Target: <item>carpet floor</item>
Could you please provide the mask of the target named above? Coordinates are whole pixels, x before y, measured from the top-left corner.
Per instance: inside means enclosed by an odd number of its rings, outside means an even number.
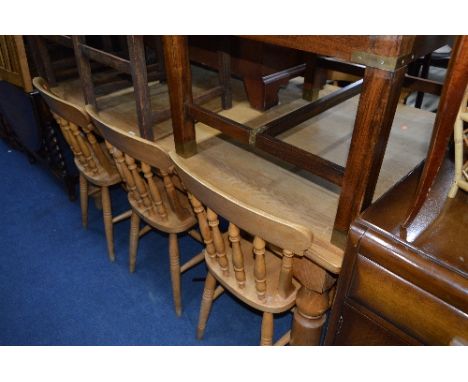
[[[206,268],[203,263],[185,273],[182,277],[183,312],[181,318],[176,316],[173,308],[169,269],[167,235],[152,231],[141,239],[138,252],[136,273],[128,273],[128,244],[129,220],[120,223],[114,228],[116,263],[108,262],[101,211],[90,201],[88,230],[82,229],[79,202],[70,202],[61,184],[40,165],[30,165],[25,155],[11,149],[0,140],[0,345],[258,345],[260,337],[261,315],[225,292],[214,303],[203,341],[195,340],[195,333]],[[186,260],[201,250],[201,245],[186,235],[180,238],[181,261]],[[118,187],[112,191],[112,207],[115,215],[128,209],[126,194]],[[291,325],[291,314],[285,314],[275,319],[275,340],[283,335]]]

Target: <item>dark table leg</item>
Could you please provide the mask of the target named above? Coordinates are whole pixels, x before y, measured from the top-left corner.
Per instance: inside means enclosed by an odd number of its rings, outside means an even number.
[[[129,54],[131,73],[134,90],[139,130],[141,137],[152,141],[154,138],[152,128],[152,116],[150,98],[150,93],[148,84],[146,63],[145,54],[145,49],[142,36],[129,35],[131,36],[127,36],[127,42]]]
[[[342,189],[339,202],[334,228],[342,232],[346,232],[352,222],[359,213],[371,203],[384,155],[399,97],[406,67],[402,67],[393,72],[368,67],[365,71],[363,87],[357,112],[351,144],[348,156]]]
[[[190,157],[196,153],[196,146],[194,122],[187,114],[185,106],[193,102],[191,73],[188,52],[187,40],[185,36],[163,36],[163,42],[167,80],[170,91],[170,100],[173,130],[176,152],[183,157]]]

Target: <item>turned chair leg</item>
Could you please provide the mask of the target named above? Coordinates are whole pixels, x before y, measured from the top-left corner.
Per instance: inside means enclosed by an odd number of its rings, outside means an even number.
[[[206,325],[209,315],[214,296],[214,292],[216,285],[216,280],[214,276],[208,271],[205,283],[202,299],[199,316],[199,320],[197,330],[197,339],[202,339],[203,337]]]
[[[80,171],[79,178],[80,202],[81,210],[82,224],[84,228],[87,228],[88,224],[88,181]]]
[[[272,346],[273,344],[274,323],[273,320],[273,313],[268,312],[264,312],[263,315],[262,323],[261,328],[261,338],[260,345],[263,346]]]
[[[129,271],[134,272],[135,270],[137,253],[139,238],[140,217],[136,212],[132,210],[132,213],[130,221],[130,234],[129,257]]]
[[[173,233],[169,233],[169,252],[170,268],[173,296],[176,315],[179,316],[181,315],[182,307],[181,302],[180,269],[179,250],[177,234]]]
[[[109,259],[113,262],[115,259],[113,237],[113,228],[112,215],[110,195],[108,187],[102,187],[101,192],[103,211],[103,216],[105,232],[107,244],[108,252]]]

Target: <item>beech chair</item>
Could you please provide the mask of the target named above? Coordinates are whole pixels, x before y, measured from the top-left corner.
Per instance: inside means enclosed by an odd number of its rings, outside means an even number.
[[[467,87],[455,122],[454,129],[455,153],[455,176],[453,185],[448,195],[450,198],[454,198],[459,188],[463,189],[464,191],[468,191],[468,161],[464,162],[464,153],[465,149],[468,149],[468,128],[464,130],[464,123],[468,123],[468,89]]]
[[[301,258],[311,245],[313,236],[309,229],[288,220],[287,215],[280,218],[246,203],[242,200],[211,183],[191,171],[189,162],[171,151],[170,155],[178,175],[189,192],[189,198],[197,217],[201,234],[205,244],[204,255],[208,270],[201,305],[197,330],[197,339],[203,337],[213,300],[226,289],[249,306],[263,312],[260,345],[272,345],[274,332],[273,315],[291,310],[296,304],[296,295],[301,285],[293,277],[293,257]],[[220,232],[218,214],[229,221],[228,232]],[[289,342],[289,331],[275,345],[283,345]],[[230,174],[225,174],[229,182],[239,182]]]
[[[58,97],[50,88],[44,79],[36,76],[33,80],[33,85],[40,93],[48,105],[63,134],[65,139],[69,145],[74,156],[74,161],[79,171],[80,199],[82,223],[86,229],[88,224],[88,197],[100,192],[102,205],[103,217],[109,259],[114,262],[115,256],[113,238],[113,224],[128,218],[131,214],[130,210],[113,218],[112,214],[111,201],[109,187],[119,184],[122,180],[116,168],[103,143],[98,141],[94,133],[94,127],[85,111],[73,104]],[[91,190],[89,184],[93,186]]]
[[[203,261],[203,254],[198,254],[181,267],[179,257],[178,234],[189,231],[190,235],[200,241],[200,236],[197,231],[190,230],[196,223],[196,219],[192,211],[185,192],[180,190],[180,183],[173,172],[173,166],[167,153],[158,144],[129,133],[102,119],[95,107],[87,104],[86,109],[94,124],[105,138],[107,146],[124,181],[128,192],[128,199],[132,209],[130,233],[129,260],[129,272],[135,272],[138,243],[140,236],[153,229],[169,234],[169,252],[170,268],[173,297],[176,314],[180,316],[182,311],[180,277],[182,273]],[[148,225],[140,230],[141,219]]]

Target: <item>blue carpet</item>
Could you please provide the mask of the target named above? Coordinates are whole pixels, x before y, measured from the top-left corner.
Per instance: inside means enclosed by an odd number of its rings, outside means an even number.
[[[153,231],[141,238],[137,260],[137,271],[133,274],[128,273],[128,242],[129,220],[119,223],[114,230],[116,254],[115,264],[108,261],[101,213],[90,200],[88,230],[82,229],[79,202],[71,203],[59,182],[40,165],[30,165],[24,155],[8,148],[4,142],[0,140],[0,345],[255,345],[259,344],[261,315],[226,293],[214,302],[204,339],[200,341],[194,339],[206,268],[203,263],[182,275],[183,314],[179,319],[174,313],[170,283],[167,236]],[[187,235],[179,239],[182,262],[202,250],[201,246]],[[113,213],[117,214],[128,209],[126,195],[120,188],[112,190]],[[275,320],[275,337],[279,338],[290,327],[291,315],[285,314]]]

